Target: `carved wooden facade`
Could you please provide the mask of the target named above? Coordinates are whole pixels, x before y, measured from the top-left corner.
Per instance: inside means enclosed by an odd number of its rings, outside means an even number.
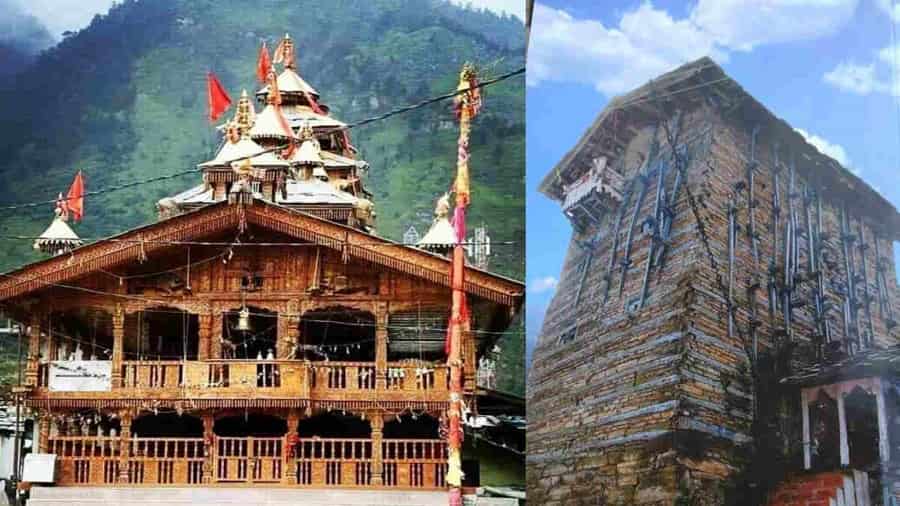
[[[435,336],[435,328],[408,329],[391,323],[393,316],[449,312],[448,259],[257,199],[249,205],[218,203],[19,269],[0,280],[0,297],[7,311],[28,325],[27,405],[35,411],[40,424],[38,450],[58,455],[57,484],[205,485],[223,483],[443,489],[447,448],[438,427],[449,400],[448,371],[440,340],[409,338],[417,334]],[[475,269],[466,274],[474,322],[464,341],[465,390],[473,397],[478,353],[503,331],[522,302],[522,284]],[[238,330],[241,309],[246,309],[253,323],[252,331]],[[255,433],[250,417],[265,417],[267,429]]]

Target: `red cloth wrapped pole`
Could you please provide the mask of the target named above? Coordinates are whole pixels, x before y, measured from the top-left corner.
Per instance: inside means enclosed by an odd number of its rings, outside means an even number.
[[[471,119],[478,113],[481,103],[474,69],[467,63],[462,69],[458,89],[461,93],[456,98],[455,107],[460,124],[460,133],[458,143],[457,173],[454,185],[456,205],[454,212],[454,226],[456,241],[452,255],[450,280],[452,292],[452,304],[450,322],[445,347],[448,353],[448,367],[450,371],[450,394],[448,414],[448,469],[446,480],[450,488],[449,495],[449,506],[462,506],[462,484],[461,453],[463,437],[462,422],[463,407],[462,368],[462,358],[463,337],[469,329],[469,314],[465,292],[465,253],[464,244],[466,235],[465,210],[470,201],[469,171],[468,167],[469,155],[468,149]]]

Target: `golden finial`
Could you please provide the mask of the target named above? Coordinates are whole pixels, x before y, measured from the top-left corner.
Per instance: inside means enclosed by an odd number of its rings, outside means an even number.
[[[448,216],[450,211],[449,194],[445,193],[437,200],[435,209],[434,213],[436,219],[446,219]]]
[[[246,158],[241,161],[232,163],[232,167],[233,171],[241,178],[248,178],[252,173],[252,166],[251,162],[249,158]]]
[[[232,120],[227,123],[225,127],[225,136],[227,141],[231,143],[236,143],[240,140],[241,132],[239,124],[237,120]]]
[[[311,140],[315,138],[314,131],[309,121],[305,121],[301,127],[299,133],[299,137],[301,141]]]
[[[245,88],[242,93],[238,103],[235,121],[241,138],[249,138],[249,132],[253,125],[255,115],[252,107],[252,103]]]

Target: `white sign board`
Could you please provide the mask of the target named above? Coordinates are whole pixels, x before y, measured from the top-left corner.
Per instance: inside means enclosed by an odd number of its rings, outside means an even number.
[[[50,363],[49,372],[49,390],[54,391],[111,391],[111,373],[112,365],[111,361],[88,360],[82,361],[70,360],[72,361],[54,361]]]
[[[23,467],[23,481],[35,483],[53,483],[55,480],[55,470],[56,454],[32,454],[25,455]]]

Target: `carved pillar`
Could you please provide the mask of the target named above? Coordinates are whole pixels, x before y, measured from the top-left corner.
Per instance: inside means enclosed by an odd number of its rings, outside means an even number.
[[[38,436],[37,449],[38,453],[49,453],[49,447],[50,425],[53,422],[49,412],[41,412],[37,419],[39,425],[38,430]]]
[[[216,448],[214,432],[214,418],[212,413],[203,413],[202,418],[204,433],[204,457],[202,482],[206,484],[213,482],[213,470],[215,466],[215,458]]]
[[[209,358],[214,359],[222,359],[222,345],[221,341],[223,337],[222,333],[223,325],[223,314],[221,309],[218,305],[214,305],[212,311],[211,344],[209,352]]]
[[[113,326],[113,347],[111,361],[112,359],[111,384],[112,388],[122,388],[122,368],[124,340],[124,325],[125,315],[124,310],[121,305],[117,304],[112,318]]]
[[[278,329],[277,352],[276,357],[283,359],[292,358],[296,358],[296,349],[299,339],[299,305],[296,300],[290,300],[286,306],[286,310],[278,315]]]
[[[384,470],[383,461],[383,453],[382,449],[384,418],[380,412],[375,412],[370,414],[369,418],[371,427],[372,460],[371,479],[372,486],[381,486],[384,484],[383,475]]]
[[[130,483],[130,471],[129,466],[131,447],[131,427],[133,416],[131,411],[124,411],[120,413],[120,426],[121,426],[119,451],[119,466],[118,483]]]
[[[386,390],[387,386],[386,380],[388,359],[388,326],[389,312],[387,303],[380,302],[375,304],[375,318],[376,322],[375,339],[375,356],[376,378],[376,390]]]
[[[209,313],[203,313],[198,316],[198,345],[197,356],[198,360],[207,360],[210,356],[210,350],[213,332],[212,326],[213,324],[213,316]]]
[[[28,335],[29,339],[27,361],[25,375],[25,385],[32,387],[37,386],[38,370],[40,351],[40,327],[41,321],[40,314],[33,314],[31,320]]]
[[[289,411],[287,418],[287,431],[285,436],[284,461],[282,468],[284,471],[282,474],[282,483],[289,484],[297,484],[297,475],[295,466],[294,466],[296,446],[299,441],[298,428],[300,418],[299,413],[295,408]]]

